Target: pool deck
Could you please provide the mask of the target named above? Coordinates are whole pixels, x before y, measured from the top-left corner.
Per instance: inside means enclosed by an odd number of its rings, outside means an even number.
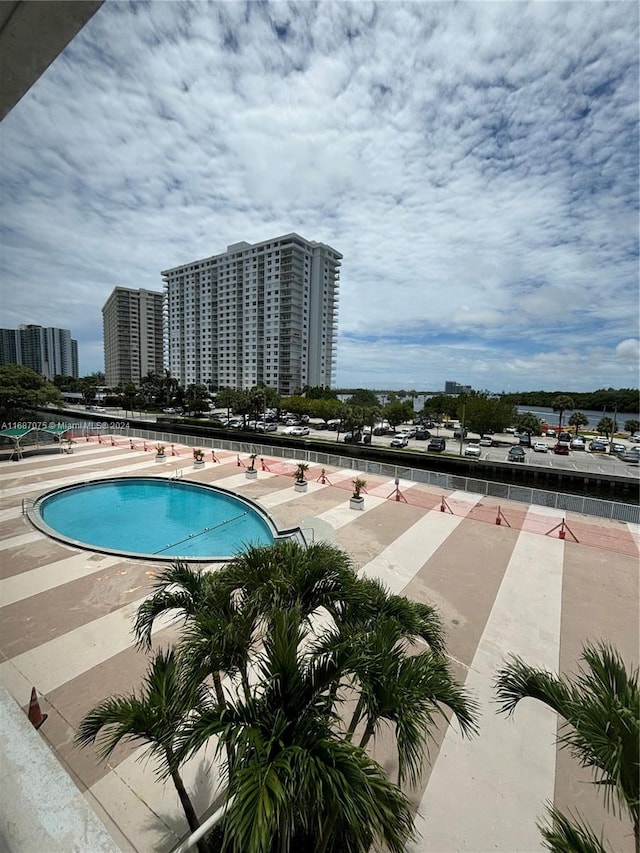
[[[25,710],[34,685],[47,718],[39,733],[123,851],[168,853],[188,832],[172,784],[158,782],[141,748],[120,746],[106,766],[98,762],[93,749],[78,750],[72,742],[81,717],[105,697],[134,690],[145,668],[145,655],[134,648],[131,630],[135,610],[148,594],[158,563],[85,551],[53,541],[32,527],[22,512],[22,502],[60,485],[116,475],[182,476],[195,482],[216,483],[260,503],[282,529],[300,525],[310,536],[331,541],[348,551],[363,574],[381,578],[391,590],[438,606],[448,630],[448,647],[456,674],[481,703],[480,736],[464,741],[455,727],[436,729],[420,787],[408,792],[416,810],[420,840],[408,848],[409,853],[450,853],[454,851],[524,853],[543,849],[535,823],[543,817],[545,802],[576,811],[620,853],[633,850],[630,822],[608,815],[588,778],[567,753],[556,749],[556,716],[535,702],[521,702],[512,720],[496,714],[491,680],[508,653],[518,653],[531,664],[573,673],[584,641],[606,639],[616,646],[628,664],[637,665],[639,644],[638,572],[639,526],[504,501],[400,480],[397,500],[394,481],[368,475],[364,511],[349,509],[350,484],[358,469],[331,469],[309,468],[306,495],[293,489],[294,459],[264,459],[256,480],[248,480],[235,452],[216,451],[216,463],[207,452],[205,469],[193,469],[190,449],[176,445],[179,455],[157,464],[151,446],[79,442],[72,453],[28,456],[19,462],[1,461],[0,522],[0,681]],[[185,779],[202,813],[210,805],[216,788],[215,758],[211,749],[185,766]],[[373,754],[394,775],[396,764],[389,738],[383,734],[373,745]],[[156,627],[155,643],[168,643],[175,634],[169,619]],[[559,536],[563,517],[567,523],[565,539]]]

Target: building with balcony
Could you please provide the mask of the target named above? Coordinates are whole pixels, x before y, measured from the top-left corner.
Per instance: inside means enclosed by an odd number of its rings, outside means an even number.
[[[141,289],[132,289],[116,286],[102,309],[105,363],[105,381],[108,388],[131,383],[137,386],[149,372],[162,373],[164,366],[163,293]]]
[[[0,329],[0,366],[15,364],[27,367],[51,381],[57,375],[78,377],[78,354],[77,341],[72,338],[69,330],[32,324],[24,324],[15,329]]]
[[[204,384],[213,388],[249,388],[261,383],[285,395],[296,393],[306,386],[332,386],[335,378],[340,253],[326,244],[306,240],[295,232],[254,244],[241,242],[227,246],[226,252],[163,271],[167,317],[166,334],[167,366],[181,385]]]

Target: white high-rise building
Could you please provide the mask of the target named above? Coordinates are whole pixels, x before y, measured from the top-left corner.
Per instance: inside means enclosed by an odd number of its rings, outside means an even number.
[[[105,383],[110,387],[132,383],[136,385],[151,372],[162,374],[164,366],[163,292],[115,287],[102,309],[105,362]]]
[[[192,383],[209,385],[214,389],[223,388],[246,389],[262,383],[284,396],[298,392],[305,386],[332,386],[335,374],[340,253],[326,244],[305,240],[295,232],[255,244],[241,242],[228,246],[224,253],[163,271],[167,311],[166,344],[168,366],[173,376],[185,387]]]

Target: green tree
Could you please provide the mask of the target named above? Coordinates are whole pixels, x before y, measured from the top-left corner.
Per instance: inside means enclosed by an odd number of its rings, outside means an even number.
[[[51,403],[63,407],[64,402],[59,390],[52,384],[30,369],[19,365],[7,365],[0,368],[0,416],[7,421],[18,421],[32,409],[46,406]]]
[[[227,410],[227,419],[229,419],[231,412],[235,411],[238,398],[238,392],[231,388],[220,388],[216,395],[216,406],[228,409]]]
[[[541,435],[542,431],[542,421],[530,412],[523,413],[525,414],[516,415],[513,422],[518,431],[523,433],[527,433],[530,435]]]
[[[205,686],[185,678],[175,650],[157,651],[145,676],[140,694],[106,699],[86,715],[79,725],[75,743],[81,747],[96,743],[101,760],[107,761],[116,747],[123,741],[140,741],[148,745],[150,753],[160,761],[156,771],[160,774],[169,773],[177,792],[191,832],[199,828],[200,824],[179,771],[178,745],[177,738],[188,717],[204,704],[206,696]],[[209,853],[208,844],[202,839],[198,844],[198,853]]]
[[[190,414],[199,415],[209,408],[209,393],[205,385],[199,384],[191,384],[186,388],[185,399],[186,408]]]
[[[596,428],[598,433],[606,436],[607,440],[612,436],[615,428],[613,419],[607,416],[603,416],[599,421]]]
[[[373,391],[368,389],[356,389],[348,400],[347,404],[354,407],[363,408],[379,406],[379,402],[377,394]]]
[[[637,433],[640,429],[640,421],[636,419],[631,419],[626,421],[625,422],[624,427],[625,431],[631,434]]]
[[[551,407],[554,412],[558,412],[559,416],[559,427],[562,428],[562,416],[565,411],[575,409],[575,404],[573,398],[567,395],[557,395],[551,403]]]
[[[514,423],[515,417],[515,408],[510,404],[506,403],[497,397],[490,397],[484,394],[475,392],[471,394],[461,395],[458,399],[456,414],[458,418],[462,418],[464,404],[465,426],[469,431],[482,435],[486,433],[503,431],[505,427]]]
[[[397,426],[413,419],[414,413],[410,403],[397,401],[389,403],[383,407],[383,416],[395,430],[396,425]]]
[[[569,425],[575,428],[575,433],[577,437],[579,428],[583,426],[587,426],[589,422],[588,417],[582,412],[578,411],[574,411],[570,417],[568,421]]]
[[[586,667],[581,666],[574,680],[559,678],[554,674],[528,666],[519,657],[514,657],[498,674],[496,682],[497,696],[503,712],[512,714],[518,702],[527,697],[539,700],[555,711],[564,721],[558,740],[582,765],[593,772],[598,789],[604,794],[606,807],[615,811],[617,806],[631,817],[635,839],[636,851],[640,851],[640,695],[637,669],[626,670],[622,658],[611,646],[602,643],[586,646],[581,654]]]

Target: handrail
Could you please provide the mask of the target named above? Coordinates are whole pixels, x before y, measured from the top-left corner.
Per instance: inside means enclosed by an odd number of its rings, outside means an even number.
[[[33,509],[35,507],[36,501],[30,498],[23,498],[21,502],[21,510],[23,516],[27,514],[29,509]]]

